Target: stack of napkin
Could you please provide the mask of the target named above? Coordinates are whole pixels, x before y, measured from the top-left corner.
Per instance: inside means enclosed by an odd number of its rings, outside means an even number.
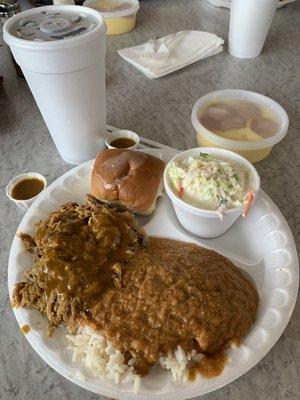
[[[145,74],[150,79],[161,77],[184,67],[197,61],[222,52],[224,40],[216,35],[211,33],[199,31],[182,31],[157,39],[153,39],[146,43],[136,46],[124,49],[118,51],[119,55]]]

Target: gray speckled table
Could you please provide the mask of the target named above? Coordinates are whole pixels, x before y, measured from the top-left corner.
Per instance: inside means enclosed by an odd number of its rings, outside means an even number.
[[[298,131],[300,123],[299,118],[299,57],[296,53],[296,42],[300,35],[299,15],[300,7],[299,1],[277,12],[263,53],[258,59],[242,60],[229,56],[226,50],[221,54],[189,66],[183,70],[159,80],[151,81],[128,64],[117,55],[116,49],[143,42],[152,37],[186,29],[195,29],[214,32],[223,37],[227,37],[229,14],[227,10],[215,8],[206,2],[198,0],[150,0],[142,2],[136,30],[122,37],[108,38],[107,61],[107,90],[108,122],[113,125],[134,130],[147,137],[181,149],[196,145],[194,132],[190,120],[192,105],[201,95],[214,90],[225,88],[240,88],[258,91],[275,99],[285,108],[290,118],[290,128],[288,134],[267,159],[257,164],[262,180],[262,186],[280,208],[299,244],[299,182],[300,167],[299,163],[300,141]],[[7,262],[12,239],[23,214],[5,196],[5,185],[11,177],[25,171],[38,171],[45,175],[50,182],[72,167],[60,159],[26,83],[16,79],[12,66],[4,50],[0,46],[0,75],[4,75],[4,85],[0,87],[0,140],[1,208],[0,253],[1,265],[0,278],[0,400],[47,400],[51,399],[70,400],[94,400],[100,397],[70,383],[47,366],[32,349],[18,328],[10,306],[7,290]],[[287,328],[277,344],[257,366],[233,383],[211,394],[204,396],[204,400],[275,400],[300,398],[300,309],[298,304]]]

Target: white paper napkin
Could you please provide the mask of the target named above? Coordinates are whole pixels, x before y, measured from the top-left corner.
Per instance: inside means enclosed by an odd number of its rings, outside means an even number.
[[[157,39],[153,39],[146,43],[136,46],[120,50],[118,52],[120,56],[133,65],[151,79],[161,77],[184,67],[192,63],[218,53],[222,51],[224,40],[216,35],[211,33],[199,31],[182,31]]]

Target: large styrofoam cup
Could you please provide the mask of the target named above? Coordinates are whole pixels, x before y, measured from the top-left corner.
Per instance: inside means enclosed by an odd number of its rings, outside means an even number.
[[[248,1],[242,0],[231,0],[230,22],[228,44],[229,53],[235,57],[244,58],[253,58],[259,56],[263,47],[269,30],[278,4],[278,0],[252,0]]]
[[[73,164],[79,164],[94,157],[100,149],[105,147],[106,118],[105,76],[106,26],[104,20],[96,10],[84,7],[65,5],[67,6],[48,6],[28,10],[14,16],[7,21],[3,28],[4,40],[10,47],[16,61],[20,66],[22,70],[60,155],[67,162]],[[86,15],[97,20],[96,27],[78,36],[67,37],[62,40],[41,41],[21,38],[16,35],[16,26],[34,14],[43,12],[50,13],[78,12],[82,17]]]

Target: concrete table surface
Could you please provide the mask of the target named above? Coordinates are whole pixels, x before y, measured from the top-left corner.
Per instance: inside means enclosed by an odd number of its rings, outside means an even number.
[[[290,127],[286,138],[276,146],[269,157],[256,165],[262,179],[262,187],[278,206],[287,220],[296,240],[299,245],[299,177],[300,173],[299,158],[300,147],[299,128],[299,56],[295,49],[300,36],[299,14],[300,4],[295,2],[277,12],[262,55],[256,59],[244,60],[231,57],[225,48],[223,53],[199,62],[159,80],[150,80],[118,56],[117,49],[144,42],[150,38],[181,30],[192,29],[213,32],[226,39],[228,30],[229,10],[214,7],[203,0],[142,0],[136,29],[131,34],[108,38],[106,63],[108,124],[134,130],[144,136],[180,149],[196,146],[195,134],[190,121],[191,110],[195,101],[205,93],[224,88],[237,88],[253,90],[271,97],[280,103],[286,110],[290,118]],[[71,168],[60,159],[26,82],[17,80],[11,63],[7,57],[4,48],[0,46],[0,75],[4,75],[4,83],[0,88],[0,146],[1,204],[0,255],[1,259],[0,282],[0,400],[48,400],[52,399],[69,400],[95,400],[101,397],[78,387],[62,377],[45,364],[29,345],[17,324],[10,306],[7,290],[7,263],[12,240],[23,214],[5,197],[5,187],[10,178],[25,171],[36,171],[45,175],[49,183]],[[300,309],[298,304],[284,333],[273,348],[258,365],[234,382],[221,389],[202,397],[206,400],[288,400],[300,398]]]

